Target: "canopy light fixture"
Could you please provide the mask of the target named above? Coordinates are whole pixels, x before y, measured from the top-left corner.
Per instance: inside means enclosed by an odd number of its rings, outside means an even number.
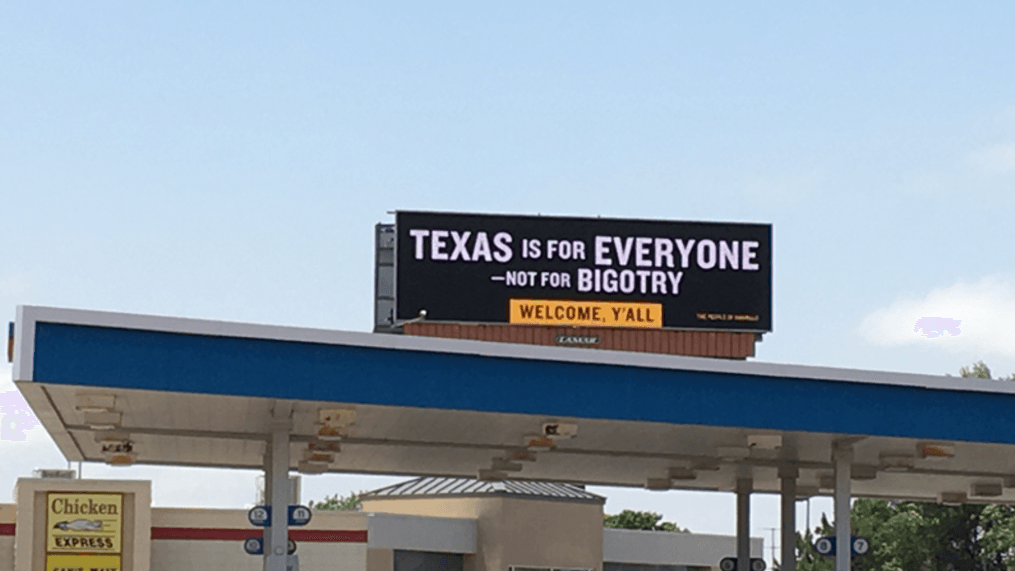
[[[327,471],[328,467],[328,463],[305,460],[301,460],[297,466],[298,471],[302,474],[312,475],[317,474],[321,474]]]
[[[330,441],[317,441],[308,443],[306,448],[303,452],[303,461],[315,464],[323,464],[325,468],[334,461],[334,455],[341,452],[341,446],[338,442]]]
[[[682,467],[670,467],[668,471],[670,480],[681,480],[685,481],[690,480],[695,480],[697,477],[696,473],[691,469]]]
[[[810,497],[818,495],[820,491],[817,486],[803,485],[798,485],[796,488],[796,497],[799,499],[810,498]]]
[[[102,454],[123,453],[132,453],[134,450],[134,443],[130,440],[125,440],[121,441],[109,441],[102,444],[101,448]]]
[[[310,450],[309,449],[304,451],[303,456],[304,461],[315,463],[321,463],[327,465],[334,461],[334,457],[333,453],[327,452],[322,452]]]
[[[338,442],[330,441],[319,441],[308,443],[307,450],[310,451],[324,453],[331,453],[336,454],[341,452],[341,446]]]
[[[691,466],[691,469],[697,471],[716,471],[720,470],[721,466],[718,462],[707,461],[703,462],[696,463]]]
[[[535,452],[527,449],[516,449],[509,452],[507,456],[507,460],[519,461],[536,462],[537,457]]]
[[[883,470],[890,472],[902,472],[911,470],[914,466],[914,456],[906,453],[882,453],[879,457],[880,464]]]
[[[506,458],[499,458],[492,458],[492,464],[491,469],[495,471],[508,472],[517,472],[521,471],[523,467],[520,462],[513,462]]]
[[[748,436],[748,447],[764,450],[776,450],[782,448],[782,436],[777,434],[755,434]]]
[[[120,426],[122,417],[122,413],[113,411],[105,411],[101,412],[85,412],[84,417],[84,423],[94,430],[112,430]]]
[[[922,459],[946,459],[954,457],[955,453],[955,449],[954,445],[943,443],[921,443],[917,445],[917,454]]]
[[[114,411],[116,402],[116,396],[111,394],[76,394],[76,400],[75,409],[82,412],[91,412],[96,413]]]
[[[482,481],[502,481],[506,479],[506,475],[502,472],[496,470],[488,469],[478,469],[477,480]]]
[[[967,502],[967,495],[965,492],[949,491],[944,491],[939,494],[938,502],[944,505],[961,505]]]
[[[550,421],[542,424],[541,429],[541,434],[547,438],[556,439],[564,439],[577,437],[578,431],[578,425],[573,423],[562,423],[554,421]]]
[[[716,448],[719,458],[725,461],[734,461],[747,459],[750,455],[750,448],[743,446],[721,446]]]
[[[645,489],[656,491],[669,490],[672,486],[672,482],[670,478],[648,478],[646,482]]]
[[[529,434],[524,436],[523,443],[530,451],[541,450],[552,450],[556,448],[557,444],[553,439],[541,434]]]
[[[352,409],[320,409],[318,412],[317,437],[323,440],[338,440],[347,436],[347,428],[356,423],[356,411]]]
[[[130,466],[134,464],[136,460],[136,454],[113,454],[105,457],[105,462],[112,466]]]
[[[851,480],[874,480],[877,476],[877,467],[872,465],[864,464],[851,464]]]
[[[130,433],[121,429],[115,429],[111,430],[102,430],[94,433],[94,441],[99,444],[113,442],[124,442],[130,440]]]
[[[133,464],[136,460],[136,453],[134,449],[134,443],[128,439],[124,441],[111,441],[102,444],[101,451],[104,457],[106,463],[115,466],[128,466]]]
[[[970,492],[970,496],[987,497],[996,497],[1001,496],[1003,492],[1001,483],[995,482],[977,482],[972,484]]]

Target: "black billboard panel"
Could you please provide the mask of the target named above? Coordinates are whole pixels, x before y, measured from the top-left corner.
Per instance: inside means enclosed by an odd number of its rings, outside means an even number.
[[[771,224],[754,224],[465,214],[399,211],[396,215],[396,320],[416,319],[424,309],[427,320],[438,321],[734,330],[763,332],[772,330],[771,299]]]

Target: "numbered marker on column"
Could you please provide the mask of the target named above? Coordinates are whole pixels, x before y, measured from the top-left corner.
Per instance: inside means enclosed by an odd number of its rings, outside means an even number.
[[[308,507],[300,505],[290,505],[288,511],[288,523],[292,526],[302,526],[308,524],[312,517],[312,511]]]
[[[248,511],[248,521],[253,525],[262,527],[266,527],[271,524],[271,511],[270,506],[255,506]]]
[[[263,555],[263,539],[260,537],[251,537],[244,540],[243,547],[245,552],[251,555]]]

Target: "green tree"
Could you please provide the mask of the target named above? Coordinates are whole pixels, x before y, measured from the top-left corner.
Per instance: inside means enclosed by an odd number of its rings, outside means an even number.
[[[826,535],[832,535],[834,531],[825,514],[821,514],[821,524],[813,530],[808,529],[802,534],[797,532],[797,551],[799,558],[797,565],[798,571],[833,571],[834,563],[833,558],[820,556],[814,548],[814,544],[818,537]]]
[[[671,522],[660,521],[663,516],[657,513],[642,511],[624,510],[620,513],[615,515],[604,515],[604,527],[614,528],[644,530],[676,532],[689,532],[679,527]]]
[[[852,570],[857,571],[1010,571],[1015,568],[1015,507],[999,505],[974,505],[948,506],[931,503],[909,502],[887,502],[882,500],[858,499],[851,508],[851,534],[865,536],[871,540],[871,550],[867,555],[853,559]],[[803,556],[798,565],[799,571],[832,571],[832,558],[818,556],[813,548],[814,539],[823,535],[834,536],[834,527],[823,514],[820,527],[798,534],[798,548]]]
[[[964,366],[960,368],[960,376],[964,378],[976,378],[991,379],[991,372],[988,366],[981,360],[975,363],[968,368]]]
[[[325,496],[324,500],[320,502],[310,501],[309,506],[311,509],[319,511],[360,511],[362,508],[362,496],[365,492],[361,491],[357,493],[350,493],[349,495],[340,497],[336,494],[331,496]]]
[[[992,373],[988,366],[982,360],[973,364],[969,367],[960,367],[960,376],[966,378],[973,378],[992,379]],[[1007,377],[1000,377],[996,380],[1009,381],[1015,381],[1015,373],[1014,373]]]
[[[1015,507],[1004,505],[974,505],[948,506],[932,503],[906,502],[888,502],[881,500],[857,499],[851,507],[851,534],[868,537],[871,541],[871,550],[867,555],[853,559],[853,571],[1015,571]],[[821,525],[798,536],[797,542],[802,558],[797,566],[800,571],[832,571],[832,558],[818,556],[812,545],[818,536],[834,534],[834,527],[822,514]],[[990,369],[982,360],[961,369],[960,376],[967,378],[992,378]],[[999,380],[1015,381],[1014,375]]]

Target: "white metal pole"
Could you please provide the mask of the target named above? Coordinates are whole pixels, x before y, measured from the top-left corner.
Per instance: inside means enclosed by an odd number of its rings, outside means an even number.
[[[288,548],[288,509],[290,501],[289,470],[289,444],[290,436],[288,427],[282,429],[276,428],[271,435],[271,471],[266,476],[266,490],[271,489],[269,499],[271,507],[271,525],[269,526],[264,548],[265,554],[265,571],[286,571]]]
[[[837,447],[832,450],[835,463],[835,490],[834,499],[836,554],[835,559],[835,571],[850,571],[851,561],[851,526],[850,517],[851,475],[852,449],[848,447]]]
[[[738,478],[736,482],[737,506],[737,571],[750,571],[750,495],[754,484],[751,478]]]
[[[794,466],[783,466],[778,469],[781,482],[781,544],[780,571],[796,571],[796,523],[795,519],[796,511],[796,480],[798,476],[798,469]]]

